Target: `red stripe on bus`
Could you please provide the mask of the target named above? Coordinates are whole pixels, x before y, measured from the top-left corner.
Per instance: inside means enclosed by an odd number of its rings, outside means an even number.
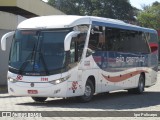
[[[118,76],[108,76],[110,75],[106,76],[102,74],[103,77],[107,80],[111,82],[120,82],[130,78],[139,74],[143,72],[148,73],[148,72],[143,70],[140,70],[132,72],[125,74],[121,75],[121,74]]]

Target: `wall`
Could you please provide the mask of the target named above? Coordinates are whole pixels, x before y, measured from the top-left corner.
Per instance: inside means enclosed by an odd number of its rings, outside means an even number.
[[[18,15],[13,15],[15,14],[0,11],[0,29],[12,30],[16,30],[15,29],[19,23],[25,20],[26,18],[23,17]]]
[[[24,9],[25,10],[29,11],[30,12],[41,16],[48,15],[63,15],[64,13],[57,9],[56,9],[40,0],[17,0],[17,6]],[[36,7],[34,6],[38,6],[38,8]]]
[[[13,14],[9,13],[3,12],[0,11],[0,29],[8,29],[12,30],[16,28],[17,24],[17,16]]]
[[[0,40],[2,36],[6,33],[10,31],[12,31],[16,29],[17,25],[21,22],[27,18],[21,17],[23,16],[16,15],[9,13],[0,11]],[[7,83],[7,77],[8,65],[8,61],[10,49],[12,38],[9,38],[7,41],[7,49],[6,51],[2,51],[1,48],[1,46],[0,47],[0,85],[6,85]],[[1,43],[0,44],[1,45]]]
[[[40,16],[49,15],[60,15],[64,14],[64,13],[57,9],[52,7],[53,6],[51,6],[40,0],[0,0],[0,8],[1,6],[4,7],[13,7],[20,8],[27,11],[31,13],[33,13]]]
[[[8,64],[9,53],[12,40],[12,37],[8,39],[7,42],[7,50],[6,51],[2,51],[0,48],[0,85],[6,85],[7,83],[7,78]],[[2,29],[4,30],[0,29],[0,37],[6,33],[10,31],[12,30],[6,30]],[[0,44],[1,46],[1,42]]]

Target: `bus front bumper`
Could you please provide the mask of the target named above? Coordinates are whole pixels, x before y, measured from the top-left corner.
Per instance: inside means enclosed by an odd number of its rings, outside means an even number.
[[[13,83],[9,81],[8,82],[8,91],[10,95],[17,96],[23,96],[40,97],[67,97],[66,94],[67,88],[66,84],[68,83],[65,82],[55,85],[48,83],[27,83],[19,82]]]

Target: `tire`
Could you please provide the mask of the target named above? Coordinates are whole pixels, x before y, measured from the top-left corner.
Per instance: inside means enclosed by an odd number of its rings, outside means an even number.
[[[94,90],[94,86],[91,80],[89,79],[88,79],[85,86],[85,91],[83,96],[78,97],[78,100],[80,100],[80,102],[87,102],[91,101],[92,97],[93,99]]]
[[[133,89],[129,89],[128,92],[128,93],[141,94],[144,92],[145,82],[145,80],[144,75],[141,74],[139,78],[138,87]]]
[[[48,98],[46,97],[32,97],[32,99],[36,102],[43,102]]]

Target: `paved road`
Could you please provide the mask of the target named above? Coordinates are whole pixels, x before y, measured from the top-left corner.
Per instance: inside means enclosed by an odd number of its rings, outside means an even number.
[[[89,103],[79,103],[74,99],[60,99],[50,98],[44,103],[35,103],[31,98],[27,97],[14,97],[10,96],[7,94],[0,94],[0,111],[119,111],[160,111],[160,75],[159,73],[158,78],[159,78],[157,84],[151,87],[146,89],[145,93],[141,95],[137,95],[129,94],[125,91],[114,92],[110,94],[107,94],[95,95],[93,100]],[[106,118],[102,118],[92,117],[85,118],[83,116],[79,117],[73,118],[60,117],[58,118],[62,120],[67,119],[67,120],[78,119],[82,120],[85,119],[106,119]],[[119,118],[116,119],[120,120],[130,120],[130,118],[128,117],[123,117]],[[139,120],[143,118],[132,117],[132,119]],[[151,118],[144,117],[143,120],[150,120]],[[107,118],[107,120],[113,120],[114,118],[107,117]],[[58,119],[55,117],[53,118],[42,118],[45,119]],[[97,114],[98,117],[100,113],[93,112],[92,114]],[[7,120],[10,118],[0,118],[0,120],[3,119]],[[72,112],[72,114],[76,114],[78,112]],[[34,118],[34,120],[39,120],[39,118]],[[90,114],[92,113],[87,112],[84,114]],[[15,119],[23,119],[19,117]],[[153,118],[159,120],[160,118],[156,117],[158,118]],[[126,113],[124,112],[125,115],[129,114],[126,112]],[[62,112],[58,114],[61,114],[63,117]],[[15,118],[11,118],[9,119],[13,119]]]

